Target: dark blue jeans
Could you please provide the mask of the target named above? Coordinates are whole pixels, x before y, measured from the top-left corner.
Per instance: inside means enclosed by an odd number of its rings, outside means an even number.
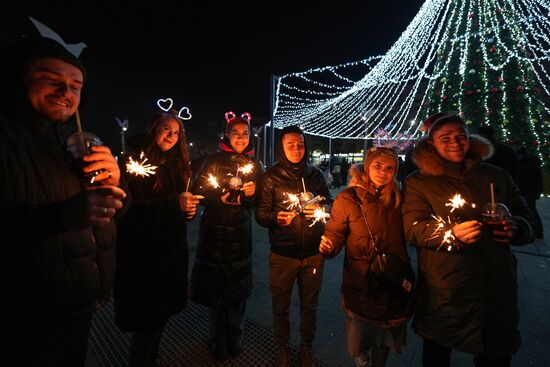
[[[273,327],[275,340],[279,348],[287,346],[290,336],[289,310],[294,282],[298,284],[300,303],[300,329],[302,345],[311,346],[315,335],[316,327],[316,308],[321,287],[324,262],[324,258],[319,254],[303,259],[297,259],[276,254],[271,252],[269,256],[270,274],[270,290],[272,297]]]

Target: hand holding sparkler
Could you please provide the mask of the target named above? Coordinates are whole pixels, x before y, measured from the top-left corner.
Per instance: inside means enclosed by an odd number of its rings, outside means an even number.
[[[319,204],[315,202],[316,203],[312,203],[308,204],[301,208],[301,211],[305,218],[308,219],[313,219],[315,215],[315,211],[320,208]]]
[[[179,203],[181,211],[186,213],[187,220],[194,217],[196,213],[196,208],[202,198],[203,200],[205,196],[199,195],[194,195],[187,191],[179,195]]]
[[[331,254],[334,250],[334,246],[331,240],[327,237],[323,235],[321,237],[321,241],[319,247],[319,252],[322,254],[326,255]]]
[[[278,212],[277,213],[277,224],[281,227],[289,226],[293,219],[297,214],[297,213],[293,211],[291,212],[280,211]]]
[[[464,222],[453,225],[452,232],[457,239],[466,244],[471,244],[475,243],[479,240],[481,233],[481,225],[482,225],[479,221],[473,220]]]
[[[255,183],[256,182],[250,181],[245,183],[244,183],[241,189],[245,197],[251,197],[254,195],[256,186]]]

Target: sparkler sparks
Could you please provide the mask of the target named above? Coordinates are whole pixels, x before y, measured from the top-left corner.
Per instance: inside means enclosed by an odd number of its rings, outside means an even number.
[[[252,172],[254,167],[252,163],[249,163],[243,166],[238,169],[243,175],[246,175]]]
[[[208,184],[213,188],[219,188],[220,186],[216,177],[212,173],[208,173],[207,180]]]
[[[287,209],[288,210],[295,210],[300,209],[300,202],[299,197],[297,194],[287,193],[289,192],[285,193],[287,195],[288,199],[283,202],[284,204],[288,204]]]
[[[453,247],[459,248],[459,245],[455,237],[452,232],[452,228],[454,224],[448,216],[446,222],[441,216],[436,216],[432,214],[431,216],[436,220],[436,226],[431,236],[427,239],[428,241],[439,237],[442,238],[441,242],[439,246],[436,250],[437,252],[442,246],[447,245],[447,251],[451,251]]]
[[[461,196],[460,194],[455,194],[450,200],[449,198],[449,202],[444,205],[446,206],[450,206],[451,208],[450,212],[452,213],[454,210],[459,208],[463,207],[466,202]]]
[[[326,212],[324,208],[319,207],[315,209],[313,216],[313,221],[309,226],[309,227],[313,227],[317,222],[320,222],[324,224],[329,217],[330,219],[330,213]]]
[[[142,151],[139,158],[142,161],[134,161],[132,157],[130,157],[126,165],[127,171],[129,173],[138,176],[146,177],[150,175],[155,175],[157,167],[145,162],[147,162],[149,158],[144,157],[144,152]]]

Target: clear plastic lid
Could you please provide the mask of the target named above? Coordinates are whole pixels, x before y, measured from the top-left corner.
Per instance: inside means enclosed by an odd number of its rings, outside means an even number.
[[[503,204],[495,201],[494,205],[490,203],[485,204],[482,209],[482,216],[486,219],[491,219],[504,220],[510,218],[510,212],[508,208]]]

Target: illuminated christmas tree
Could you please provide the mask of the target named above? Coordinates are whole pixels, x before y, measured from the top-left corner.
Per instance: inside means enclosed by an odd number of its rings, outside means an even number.
[[[500,140],[516,146],[523,145],[540,153],[541,158],[549,156],[550,138],[548,87],[548,73],[543,62],[548,62],[548,16],[549,4],[545,8],[535,2],[511,1],[454,0],[450,9],[446,29],[448,35],[438,49],[434,73],[441,76],[430,81],[420,117],[425,117],[432,113],[444,110],[452,110],[460,112],[474,131],[483,124],[492,125],[500,136]]]
[[[381,129],[396,138],[420,136],[418,128],[428,115],[445,110],[461,113],[473,131],[484,123],[494,127],[501,140],[517,147],[523,145],[536,152],[548,169],[550,152],[550,0],[427,0],[402,35],[385,55],[342,65],[325,67],[276,77],[273,125],[278,128],[297,123],[309,134],[334,138],[373,139]]]

